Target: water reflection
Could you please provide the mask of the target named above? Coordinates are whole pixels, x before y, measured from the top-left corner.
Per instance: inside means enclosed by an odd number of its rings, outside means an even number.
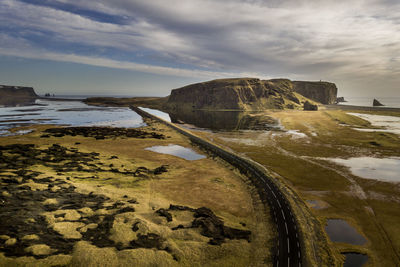
[[[356,245],[363,245],[366,241],[364,237],[358,233],[356,229],[350,225],[344,220],[338,219],[329,219],[327,225],[325,229],[332,242],[339,242],[348,243]]]
[[[55,101],[43,100],[37,99],[34,106],[4,107],[0,109],[0,136],[9,135],[10,133],[8,130],[15,127],[32,125],[37,124],[53,124],[79,126],[102,126],[125,127],[139,127],[145,125],[141,117],[133,111],[128,108],[102,107],[92,107],[78,101]]]
[[[168,144],[170,145],[164,146],[156,146],[145,148],[145,150],[147,150],[159,153],[172,155],[189,160],[197,160],[201,159],[206,158],[206,156],[199,154],[192,150],[178,145]]]
[[[198,128],[216,130],[232,131],[241,130],[270,130],[279,128],[279,122],[276,120],[263,114],[263,115],[254,113],[235,111],[209,111],[201,110],[181,111],[178,110],[174,111],[168,111],[169,117],[171,118],[171,122],[176,123],[193,125]]]
[[[330,160],[343,165],[349,167],[352,173],[357,176],[369,179],[373,179],[378,180],[390,182],[400,182],[400,178],[398,174],[400,173],[400,157],[379,158],[369,157],[356,157],[347,159],[336,158],[330,159]]]
[[[345,257],[345,261],[343,267],[362,267],[368,260],[368,256],[363,254],[353,253],[342,253]]]
[[[34,105],[36,100],[37,99],[27,98],[19,98],[7,97],[4,97],[0,98],[0,107],[17,107]]]

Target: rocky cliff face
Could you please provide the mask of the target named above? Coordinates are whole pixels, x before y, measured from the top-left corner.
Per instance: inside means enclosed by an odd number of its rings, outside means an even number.
[[[0,98],[36,98],[38,97],[33,88],[31,87],[7,86],[9,85],[0,85]]]
[[[315,101],[319,102],[323,104],[335,104],[337,97],[337,88],[334,83],[326,82],[319,82],[297,81],[293,81],[293,87],[295,91],[304,96]]]
[[[294,92],[293,88],[293,84],[290,80],[284,79],[262,80],[255,78],[237,78],[235,79],[222,79],[189,85],[184,87],[172,90],[168,100],[165,106],[169,109],[202,109],[221,110],[225,109],[238,110],[258,110],[268,108],[282,109],[285,108],[300,108],[304,98]]]

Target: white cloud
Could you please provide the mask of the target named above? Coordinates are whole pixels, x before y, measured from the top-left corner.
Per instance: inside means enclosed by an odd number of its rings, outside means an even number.
[[[0,5],[0,23],[20,29],[50,33],[44,38],[72,44],[92,46],[96,48],[110,48],[132,54],[132,58],[141,56],[152,64],[139,64],[130,62],[130,58],[122,62],[107,58],[103,55],[96,59],[96,55],[75,55],[71,57],[59,50],[56,54],[66,61],[76,60],[90,64],[139,70],[149,70],[166,74],[187,76],[196,75],[203,77],[217,73],[228,75],[244,73],[263,73],[268,76],[285,76],[291,78],[318,79],[332,79],[339,83],[344,79],[379,79],[397,81],[400,67],[398,56],[400,49],[400,17],[397,12],[400,6],[396,1],[361,0],[347,1],[322,0],[316,1],[251,1],[171,0],[167,2],[163,0],[142,1],[105,0],[93,1],[73,0],[69,1],[63,0],[57,1],[76,5],[82,8],[127,17],[130,23],[121,25],[95,21],[80,15],[47,7],[31,5],[14,0],[4,0]],[[189,67],[172,68],[156,66],[162,61]],[[43,43],[41,48],[47,57],[56,53]],[[29,41],[20,36],[20,40],[30,46]],[[33,46],[30,56],[36,53],[37,47]],[[208,71],[190,70],[204,68],[214,71]],[[387,90],[395,90],[391,84]]]

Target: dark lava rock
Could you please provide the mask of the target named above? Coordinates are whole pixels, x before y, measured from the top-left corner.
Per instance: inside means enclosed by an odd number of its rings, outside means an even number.
[[[151,172],[150,171],[148,168],[144,167],[138,167],[133,174],[135,178],[136,177],[147,177],[147,174]]]
[[[318,109],[318,105],[311,104],[309,101],[306,101],[304,104],[304,110],[311,111],[317,111]]]
[[[135,209],[132,207],[126,207],[124,208],[123,208],[117,211],[116,214],[119,214],[129,212],[135,212]]]
[[[166,209],[161,208],[155,212],[161,216],[166,217],[166,218],[168,222],[172,221],[172,216]]]
[[[213,213],[211,209],[203,207],[196,209],[184,206],[170,204],[169,210],[182,211],[189,211],[194,212],[194,219],[191,226],[193,228],[201,228],[201,233],[203,236],[210,237],[209,243],[213,245],[219,245],[224,242],[225,238],[232,239],[244,239],[250,242],[251,231],[232,228],[224,225],[223,221]],[[185,228],[183,225],[179,225],[171,229],[174,230]]]
[[[154,174],[157,175],[161,174],[165,172],[169,172],[168,171],[167,169],[168,165],[162,165],[162,166],[155,168],[153,171]]]
[[[196,210],[194,209],[186,206],[176,205],[170,204],[169,210],[185,211],[189,211],[193,212]]]
[[[148,132],[140,129],[124,128],[99,127],[69,127],[67,128],[54,128],[46,129],[44,132],[49,135],[56,137],[61,137],[66,135],[75,136],[80,135],[86,137],[92,137],[98,140],[110,138],[120,137],[145,138],[165,139],[165,136],[163,134],[159,134],[155,132]]]
[[[376,99],[373,100],[373,104],[374,108],[376,106],[385,106]]]
[[[183,229],[186,228],[181,224],[180,224],[177,226],[170,229],[174,230]]]
[[[158,235],[154,233],[149,233],[145,235],[139,234],[138,233],[138,238],[130,243],[133,248],[153,248],[162,249],[163,247],[163,245],[164,239],[162,238]]]
[[[340,103],[347,102],[344,97],[337,97],[336,102],[336,103]]]

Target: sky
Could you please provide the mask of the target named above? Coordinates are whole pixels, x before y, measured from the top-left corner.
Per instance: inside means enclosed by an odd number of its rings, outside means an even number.
[[[101,95],[166,96],[172,89],[196,82],[229,77],[286,78],[293,80],[321,80],[335,82],[339,90],[339,95],[352,97],[357,96],[383,97],[400,96],[400,0],[273,0],[269,1],[249,0],[97,0],[0,0],[0,84],[33,86],[38,93]]]

